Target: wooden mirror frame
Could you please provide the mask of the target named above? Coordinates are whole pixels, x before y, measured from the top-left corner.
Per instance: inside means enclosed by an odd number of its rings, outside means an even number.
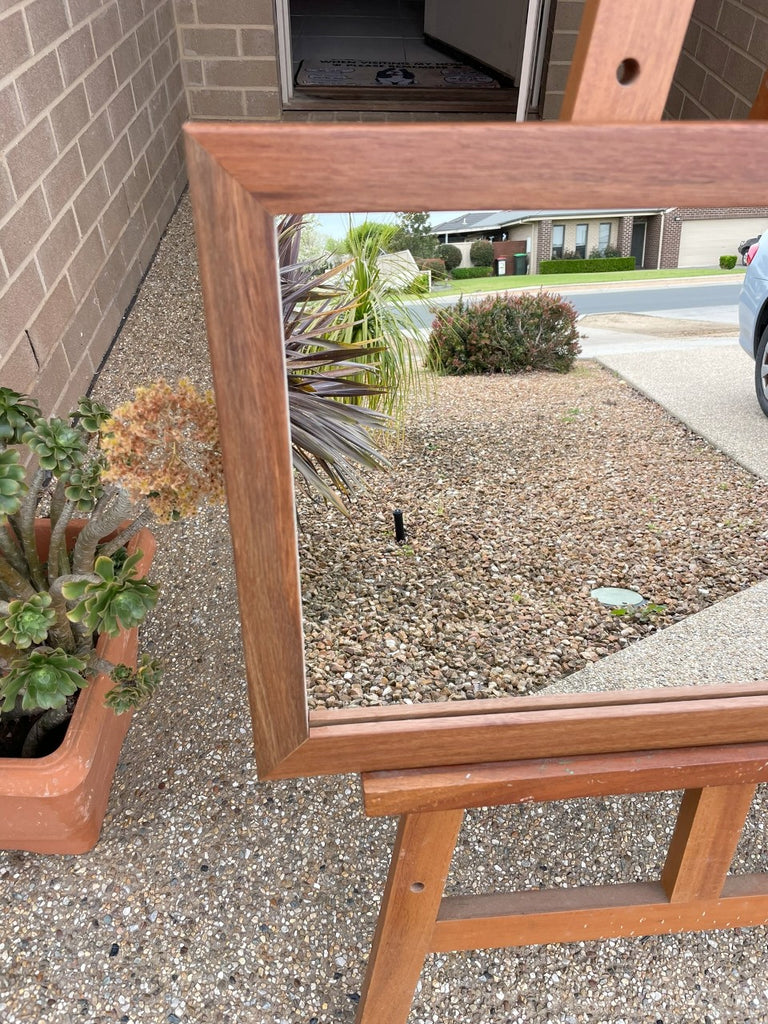
[[[686,206],[715,207],[737,196],[739,206],[763,205],[768,191],[768,124],[761,122],[578,123],[595,110],[578,102],[582,89],[568,102],[572,123],[500,123],[291,125],[187,124],[185,133],[210,349],[219,414],[257,763],[262,778],[399,769],[543,757],[768,741],[768,683],[533,697],[306,712],[301,603],[275,228],[277,214],[431,209],[437,200],[445,209],[582,209]],[[659,117],[680,45],[659,72],[662,89],[651,89],[653,102],[629,107],[614,73],[616,61],[599,61],[603,109],[625,109],[627,118]],[[691,3],[638,0],[636,33],[651,7],[668,11],[681,42]],[[595,86],[583,30],[571,79]],[[614,8],[614,24],[627,24],[626,4],[603,0],[603,12]],[[585,20],[598,32],[600,0],[588,0]],[[613,55],[634,53],[619,39]],[[447,145],[451,160],[433,159]]]
[[[363,708],[307,713],[297,547],[274,217],[282,213],[430,208],[437,195],[444,208],[541,208],[544,196],[549,207],[562,209],[723,205],[723,196],[738,196],[740,206],[761,205],[768,194],[768,124],[755,121],[621,125],[519,124],[251,126],[187,125],[188,157],[213,370],[219,411],[257,758],[261,777],[364,771],[560,755],[768,740],[768,685],[558,697],[504,698],[480,702]],[[446,142],[453,148],[450,162],[432,159]],[[406,167],[430,169],[429,174],[403,172]],[[399,169],[386,170],[394,155]],[[480,175],[476,154],[484,153]]]

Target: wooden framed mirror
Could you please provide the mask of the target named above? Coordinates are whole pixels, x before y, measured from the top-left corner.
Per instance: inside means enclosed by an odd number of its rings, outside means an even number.
[[[692,5],[648,0],[634,6],[632,18],[613,0],[587,3],[566,106],[571,123],[285,125],[191,124],[186,127],[187,153],[227,483],[257,761],[262,778],[462,764],[541,757],[768,740],[768,684],[626,692],[348,709],[308,713],[305,694],[301,604],[274,217],[289,213],[430,209],[437,198],[444,209],[532,208],[595,209],[638,205],[712,207],[735,195],[743,206],[762,205],[768,192],[768,126],[760,122],[657,122]],[[433,156],[449,145],[451,161],[434,161]],[[402,170],[429,167],[429,175]]]

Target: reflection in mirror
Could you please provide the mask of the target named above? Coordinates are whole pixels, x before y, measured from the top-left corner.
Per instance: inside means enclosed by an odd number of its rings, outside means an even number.
[[[391,395],[372,403],[392,417],[388,429],[372,435],[382,466],[363,471],[363,488],[342,497],[347,514],[301,487],[297,496],[309,707],[315,709],[489,699],[500,696],[724,681],[715,663],[682,665],[677,647],[653,669],[622,656],[620,672],[613,656],[681,622],[752,586],[764,576],[768,496],[757,477],[715,448],[729,446],[701,413],[698,393],[721,386],[723,361],[751,372],[738,347],[736,310],[743,268],[721,269],[720,256],[738,256],[738,243],[768,225],[768,209],[652,209],[639,202],[633,210],[443,211],[431,215],[425,238],[406,237],[395,215],[313,216],[313,245],[329,236],[337,241],[314,252],[345,310],[337,339],[387,350]],[[356,373],[356,380],[377,383],[378,352]],[[358,417],[372,399],[354,397],[350,402]],[[733,680],[750,678],[743,665],[733,664]]]

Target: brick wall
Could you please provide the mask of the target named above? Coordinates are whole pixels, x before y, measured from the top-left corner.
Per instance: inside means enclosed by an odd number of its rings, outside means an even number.
[[[757,93],[763,73],[768,65],[768,3],[764,0],[697,0],[667,103],[666,116],[676,119],[738,119],[746,117]]]
[[[659,265],[659,248],[661,237],[662,216],[659,214],[647,218],[644,261],[643,265],[645,269],[656,269]]]
[[[75,397],[87,388],[121,322],[185,182],[180,130],[186,111],[171,0],[23,0],[0,5],[0,384],[36,395],[45,411],[67,413]]]
[[[632,216],[625,216],[620,218],[618,226],[616,245],[622,257],[627,257],[630,255],[632,235],[632,231],[634,219]]]
[[[753,207],[749,208],[731,207],[719,208],[676,208],[668,213],[665,218],[661,257],[661,267],[677,267],[679,257],[682,223],[689,220],[719,220],[737,218],[768,218],[768,207]]]
[[[197,118],[268,120],[280,119],[281,113],[272,0],[175,0],[175,4],[181,62],[191,116]]]
[[[552,255],[552,220],[540,220],[538,227],[538,234],[535,251],[535,260],[531,259],[531,265],[528,271],[532,274],[537,273],[541,261],[551,259]]]

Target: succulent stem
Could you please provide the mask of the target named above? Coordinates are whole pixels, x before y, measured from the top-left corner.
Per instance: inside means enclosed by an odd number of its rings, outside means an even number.
[[[65,488],[65,484],[60,478],[57,483],[51,498],[50,515],[51,525],[53,529],[60,518],[66,504]]]
[[[16,534],[11,534],[7,528],[5,523],[0,522],[0,552],[14,569],[22,575],[26,575],[27,571],[27,565],[25,562],[24,557],[14,538]]]
[[[14,598],[18,598],[24,600],[28,600],[36,594],[36,591],[20,573],[0,554],[0,582]]]
[[[93,568],[96,556],[96,550],[101,539],[118,528],[130,512],[131,503],[126,492],[121,489],[111,491],[98,501],[90,520],[78,535],[72,558],[72,569],[75,574],[86,573]]]
[[[150,509],[143,509],[136,517],[132,523],[99,549],[99,555],[103,555],[109,557],[126,545],[128,541],[144,527],[152,519],[152,513]]]
[[[77,624],[73,624],[67,617],[67,604],[61,589],[64,584],[85,579],[98,582],[100,578],[93,574],[77,575],[71,574],[60,577],[53,582],[49,590],[52,601],[52,607],[56,615],[56,623],[50,632],[56,643],[69,653],[74,652],[77,645],[77,655],[83,655],[83,647],[87,653],[93,645],[91,635]]]
[[[66,502],[56,523],[52,530],[50,540],[48,560],[48,581],[51,586],[59,575],[70,572],[69,561],[66,551],[66,528],[71,519],[74,512],[74,503]]]
[[[71,713],[66,704],[61,707],[50,709],[40,716],[28,732],[23,744],[21,754],[22,758],[31,758],[37,756],[47,735],[70,718]]]
[[[19,533],[31,578],[38,590],[45,590],[45,578],[37,547],[35,533],[35,514],[41,495],[41,491],[45,477],[44,469],[38,469],[33,478],[26,496],[19,511],[17,520]]]

